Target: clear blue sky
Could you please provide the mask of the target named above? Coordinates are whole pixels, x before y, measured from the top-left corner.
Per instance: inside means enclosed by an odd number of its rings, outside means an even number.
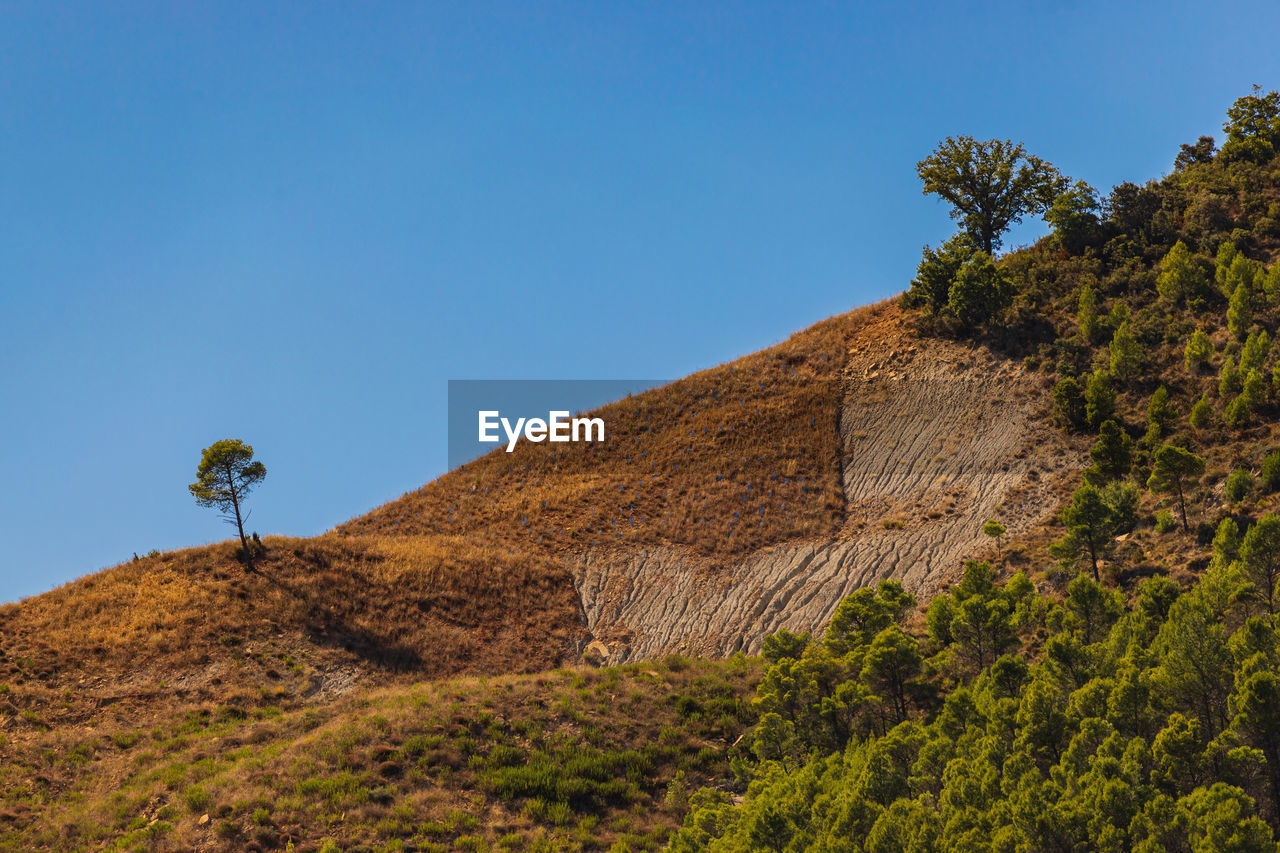
[[[1016,138],[1069,174],[1102,187],[1166,173],[1181,143],[1219,130],[1225,108],[1254,82],[1280,87],[1278,3],[913,3],[872,4],[556,3],[3,3],[0,19],[0,601],[35,593],[142,552],[224,539],[231,531],[186,494],[202,447],[225,436],[251,441],[270,473],[254,499],[252,527],[264,533],[315,534],[427,481],[445,469],[448,378],[674,378],[770,344],[815,320],[901,291],[913,273],[922,243],[942,240],[953,227],[942,204],[920,195],[913,165],[947,134]],[[1016,232],[1014,244],[1041,233],[1034,225]]]

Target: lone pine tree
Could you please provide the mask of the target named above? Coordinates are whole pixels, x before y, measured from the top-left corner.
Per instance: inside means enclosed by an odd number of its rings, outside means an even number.
[[[236,525],[248,568],[253,570],[253,554],[244,532],[244,521],[248,516],[242,512],[242,503],[250,491],[265,478],[266,470],[262,462],[253,460],[253,447],[237,439],[224,439],[204,449],[197,471],[197,481],[187,487],[201,506],[215,507],[223,513],[226,521]]]

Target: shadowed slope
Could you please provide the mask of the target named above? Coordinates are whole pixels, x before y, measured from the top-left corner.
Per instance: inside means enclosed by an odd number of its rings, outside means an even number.
[[[495,671],[524,672],[547,668],[572,655],[582,642],[581,617],[568,573],[557,564],[535,556],[500,553],[457,537],[416,540],[370,538],[354,543],[330,535],[308,540],[269,537],[257,572],[245,573],[229,544],[179,551],[118,566],[0,610],[0,682],[10,687],[0,701],[9,708],[34,712],[13,721],[17,733],[105,714],[127,717],[143,707],[216,700],[246,705],[290,703],[341,694],[357,681]]]

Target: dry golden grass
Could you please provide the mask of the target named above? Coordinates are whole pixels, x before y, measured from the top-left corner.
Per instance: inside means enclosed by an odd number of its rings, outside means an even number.
[[[249,684],[260,688],[264,672],[276,671],[275,686],[302,697],[315,689],[314,678],[284,678],[283,667],[245,655],[257,647],[259,656],[307,658],[311,676],[342,667],[359,667],[363,676],[436,676],[464,672],[530,671],[556,665],[574,650],[580,631],[577,600],[567,573],[556,563],[532,554],[511,555],[457,536],[416,539],[369,537],[356,541],[329,535],[312,539],[268,538],[259,572],[244,572],[230,543],[181,551],[124,564],[0,610],[0,682],[10,686],[4,699],[15,708],[45,707],[43,722],[82,720],[102,701],[146,704],[168,691],[168,699],[204,700]],[[73,690],[70,702],[42,702],[64,688]]]
[[[560,553],[594,548],[623,548],[669,544],[686,545],[705,557],[733,557],[785,540],[826,536],[838,529],[843,517],[838,421],[841,404],[840,377],[849,338],[868,319],[890,308],[882,305],[825,320],[774,347],[596,410],[606,422],[607,442],[559,446],[519,444],[514,452],[495,451],[337,529],[344,537],[473,534],[510,552]]]

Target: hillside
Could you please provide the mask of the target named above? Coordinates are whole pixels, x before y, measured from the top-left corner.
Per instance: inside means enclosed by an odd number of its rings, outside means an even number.
[[[340,699],[289,712],[273,705],[247,711],[232,705],[210,706],[147,721],[52,731],[38,749],[9,746],[0,769],[0,850],[238,850],[410,850],[560,849],[584,845],[598,849],[616,842],[652,850],[677,826],[691,790],[728,775],[727,754],[751,717],[747,699],[760,671],[756,662],[694,662],[676,659],[610,670],[561,670],[530,676],[449,679],[388,690],[356,691]]]
[[[359,682],[462,673],[529,671],[577,660],[590,643],[595,658],[622,661],[678,651],[715,655],[758,650],[762,637],[779,627],[818,629],[847,592],[883,577],[898,577],[927,592],[985,546],[979,530],[984,517],[1002,513],[1017,534],[1055,510],[1074,459],[1048,424],[1045,389],[984,348],[945,342],[918,343],[896,306],[885,304],[827,320],[768,350],[603,408],[615,436],[607,445],[569,445],[566,451],[525,444],[511,454],[493,453],[314,541],[270,538],[260,573],[246,573],[228,544],[145,557],[0,610],[5,649],[0,674],[15,689],[7,701],[20,711],[70,689],[74,698],[41,715],[77,721],[102,706],[130,715],[176,685],[178,698],[195,702],[219,696],[239,681],[301,701]],[[305,678],[259,662],[283,655],[308,663]],[[985,418],[978,402],[1005,416]]]
[[[810,631],[824,625],[843,595],[882,578],[901,578],[912,590],[933,591],[968,558],[985,550],[980,525],[995,514],[1005,517],[1013,535],[1029,530],[1055,510],[1073,471],[1084,463],[1049,421],[1047,389],[1015,364],[983,348],[947,341],[920,342],[895,305],[882,304],[823,322],[777,347],[601,409],[617,438],[605,446],[570,445],[568,451],[522,445],[512,454],[492,453],[338,529],[340,536],[419,536],[447,532],[475,535],[514,554],[535,552],[561,561],[573,575],[590,637],[608,660],[617,662],[675,651],[709,656],[758,651],[762,637],[780,627]]]
[[[0,733],[15,756],[65,750],[141,727],[170,726],[190,713],[228,713],[249,719],[330,706],[363,689],[463,674],[536,672],[565,664],[655,659],[674,651],[718,657],[759,648],[764,636],[780,628],[820,630],[844,594],[890,576],[925,594],[955,576],[965,558],[988,550],[980,525],[991,514],[1005,518],[1013,535],[1030,531],[1055,511],[1083,457],[1050,423],[1048,387],[987,347],[919,338],[902,309],[888,302],[822,322],[773,348],[603,408],[615,439],[605,446],[571,445],[568,451],[521,445],[514,454],[493,453],[314,540],[268,537],[256,572],[246,572],[229,543],[144,557],[0,609]],[[45,821],[38,803],[83,790],[84,778],[49,778],[35,786],[16,769],[7,782],[11,827],[27,834]],[[94,750],[94,770],[114,778],[113,759]]]
[[[0,841],[10,849],[270,849],[298,840],[363,849],[654,849],[674,835],[677,849],[872,849],[1254,850],[1271,849],[1280,817],[1280,648],[1275,613],[1280,603],[1280,358],[1280,160],[1236,126],[1227,146],[1185,145],[1170,176],[1101,196],[1078,181],[1047,210],[1052,235],[996,259],[964,232],[924,258],[904,298],[827,319],[768,349],[601,408],[609,442],[496,451],[315,539],[269,538],[253,572],[229,543],[147,556],[0,609],[0,746],[5,750]],[[1212,840],[1237,828],[1240,845]]]

